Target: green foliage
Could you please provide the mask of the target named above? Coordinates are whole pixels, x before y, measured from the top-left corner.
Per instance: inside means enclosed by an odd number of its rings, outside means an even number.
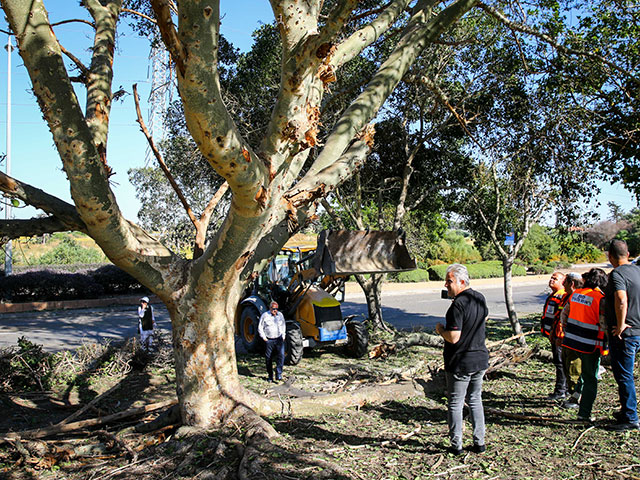
[[[430,276],[428,270],[418,268],[411,271],[397,273],[389,276],[389,280],[401,283],[412,283],[425,282],[430,280]]]
[[[40,391],[49,389],[51,386],[50,382],[52,370],[51,355],[43,351],[42,346],[32,343],[24,337],[19,337],[17,344],[17,348],[0,357],[0,392],[25,391]]]
[[[528,235],[519,253],[519,257],[521,261],[527,264],[534,264],[540,262],[548,262],[558,257],[560,253],[560,246],[548,232],[547,228],[536,224],[532,226]]]
[[[606,256],[602,250],[592,244],[582,241],[581,237],[575,233],[558,232],[556,236],[559,244],[562,256],[572,263],[584,262],[588,263],[597,262],[601,262],[606,260]]]
[[[640,255],[640,209],[634,208],[628,213],[622,216],[623,220],[629,223],[629,228],[618,232],[616,238],[626,241],[629,249],[630,255],[633,257]]]
[[[50,251],[44,254],[37,259],[35,263],[43,265],[58,265],[80,263],[102,263],[106,261],[104,254],[100,250],[86,248],[81,246],[72,238],[68,236],[62,236],[60,244]],[[61,238],[58,236],[54,235],[54,238]]]
[[[467,268],[471,279],[486,278],[498,278],[503,277],[503,269],[501,261],[485,261],[477,263],[464,264]],[[447,265],[434,265],[428,268],[430,279],[433,280],[443,281],[445,280]],[[519,265],[514,265],[512,269],[512,275],[517,276],[523,276],[527,273],[525,268]]]
[[[435,260],[448,264],[455,263],[462,263],[477,262],[482,260],[480,253],[471,240],[460,232],[452,230],[447,230],[442,239],[434,245],[425,257],[432,260],[426,263],[431,263]]]

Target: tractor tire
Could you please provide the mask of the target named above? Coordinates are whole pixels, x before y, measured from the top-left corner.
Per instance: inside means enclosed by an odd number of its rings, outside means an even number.
[[[260,315],[258,311],[255,307],[248,305],[243,308],[240,319],[239,326],[240,327],[239,332],[244,347],[248,353],[258,353],[262,350],[263,343],[258,333],[258,326]]]
[[[297,365],[301,360],[303,356],[303,337],[300,325],[296,322],[286,322],[286,330],[287,328],[285,343],[285,363],[288,365]]]
[[[345,351],[346,355],[355,358],[360,358],[367,354],[368,348],[368,332],[366,326],[363,322],[349,322],[347,325],[347,343],[345,346]]]

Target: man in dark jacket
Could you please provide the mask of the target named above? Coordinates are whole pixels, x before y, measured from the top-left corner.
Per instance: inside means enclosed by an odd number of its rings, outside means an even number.
[[[436,324],[436,331],[445,341],[443,354],[447,384],[449,433],[451,444],[450,451],[457,456],[462,452],[463,409],[467,397],[473,429],[473,451],[480,453],[485,451],[485,430],[484,413],[481,395],[483,378],[488,365],[489,354],[485,344],[485,322],[488,315],[488,310],[484,296],[469,287],[470,280],[467,268],[459,264],[453,264],[447,268],[445,284],[449,296],[453,301],[446,314],[446,325]]]

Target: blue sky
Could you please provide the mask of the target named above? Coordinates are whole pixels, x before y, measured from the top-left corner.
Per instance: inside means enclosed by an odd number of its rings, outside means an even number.
[[[70,202],[69,187],[49,131],[30,91],[29,78],[15,50],[12,59],[12,176]],[[113,104],[108,149],[108,163],[116,173],[111,179],[120,207],[128,219],[135,220],[139,206],[133,186],[129,183],[127,174],[128,168],[139,167],[145,164],[146,141],[137,124],[132,95],[126,95],[122,101]],[[149,42],[130,33],[124,21],[121,28],[114,68],[114,92],[121,86],[130,93],[133,82],[137,84],[143,106],[143,114],[147,120],[146,100],[150,91],[149,54]],[[221,31],[238,48],[248,51],[252,42],[251,33],[262,23],[272,22],[273,15],[268,1],[239,0],[234,2],[222,1],[221,6],[223,13]],[[81,23],[72,23],[55,27],[55,32],[65,47],[81,58],[88,59],[87,49],[91,42],[91,28]],[[608,214],[607,202],[613,201],[621,205],[625,211],[636,205],[631,194],[618,185],[601,184],[602,192],[599,198],[601,205],[598,210],[604,220]],[[6,152],[7,54],[4,48],[0,52],[0,152]],[[70,17],[88,19],[88,15],[78,7],[76,1],[62,0],[45,0],[53,23]],[[29,218],[36,213],[33,208],[14,209],[14,218]],[[83,106],[82,87],[75,89]],[[6,35],[0,35],[0,44],[6,45]],[[6,29],[6,24],[2,19],[1,28]]]

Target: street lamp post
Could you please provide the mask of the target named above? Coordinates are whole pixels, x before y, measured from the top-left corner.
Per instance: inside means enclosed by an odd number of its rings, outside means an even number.
[[[6,173],[9,177],[11,174],[11,58],[12,48],[11,34],[8,34],[7,47],[6,47],[8,56],[7,65],[7,99],[6,122]],[[5,276],[11,275],[12,271],[12,243],[10,239],[5,246]],[[5,219],[10,220],[12,216],[12,202],[8,201],[5,208]]]

